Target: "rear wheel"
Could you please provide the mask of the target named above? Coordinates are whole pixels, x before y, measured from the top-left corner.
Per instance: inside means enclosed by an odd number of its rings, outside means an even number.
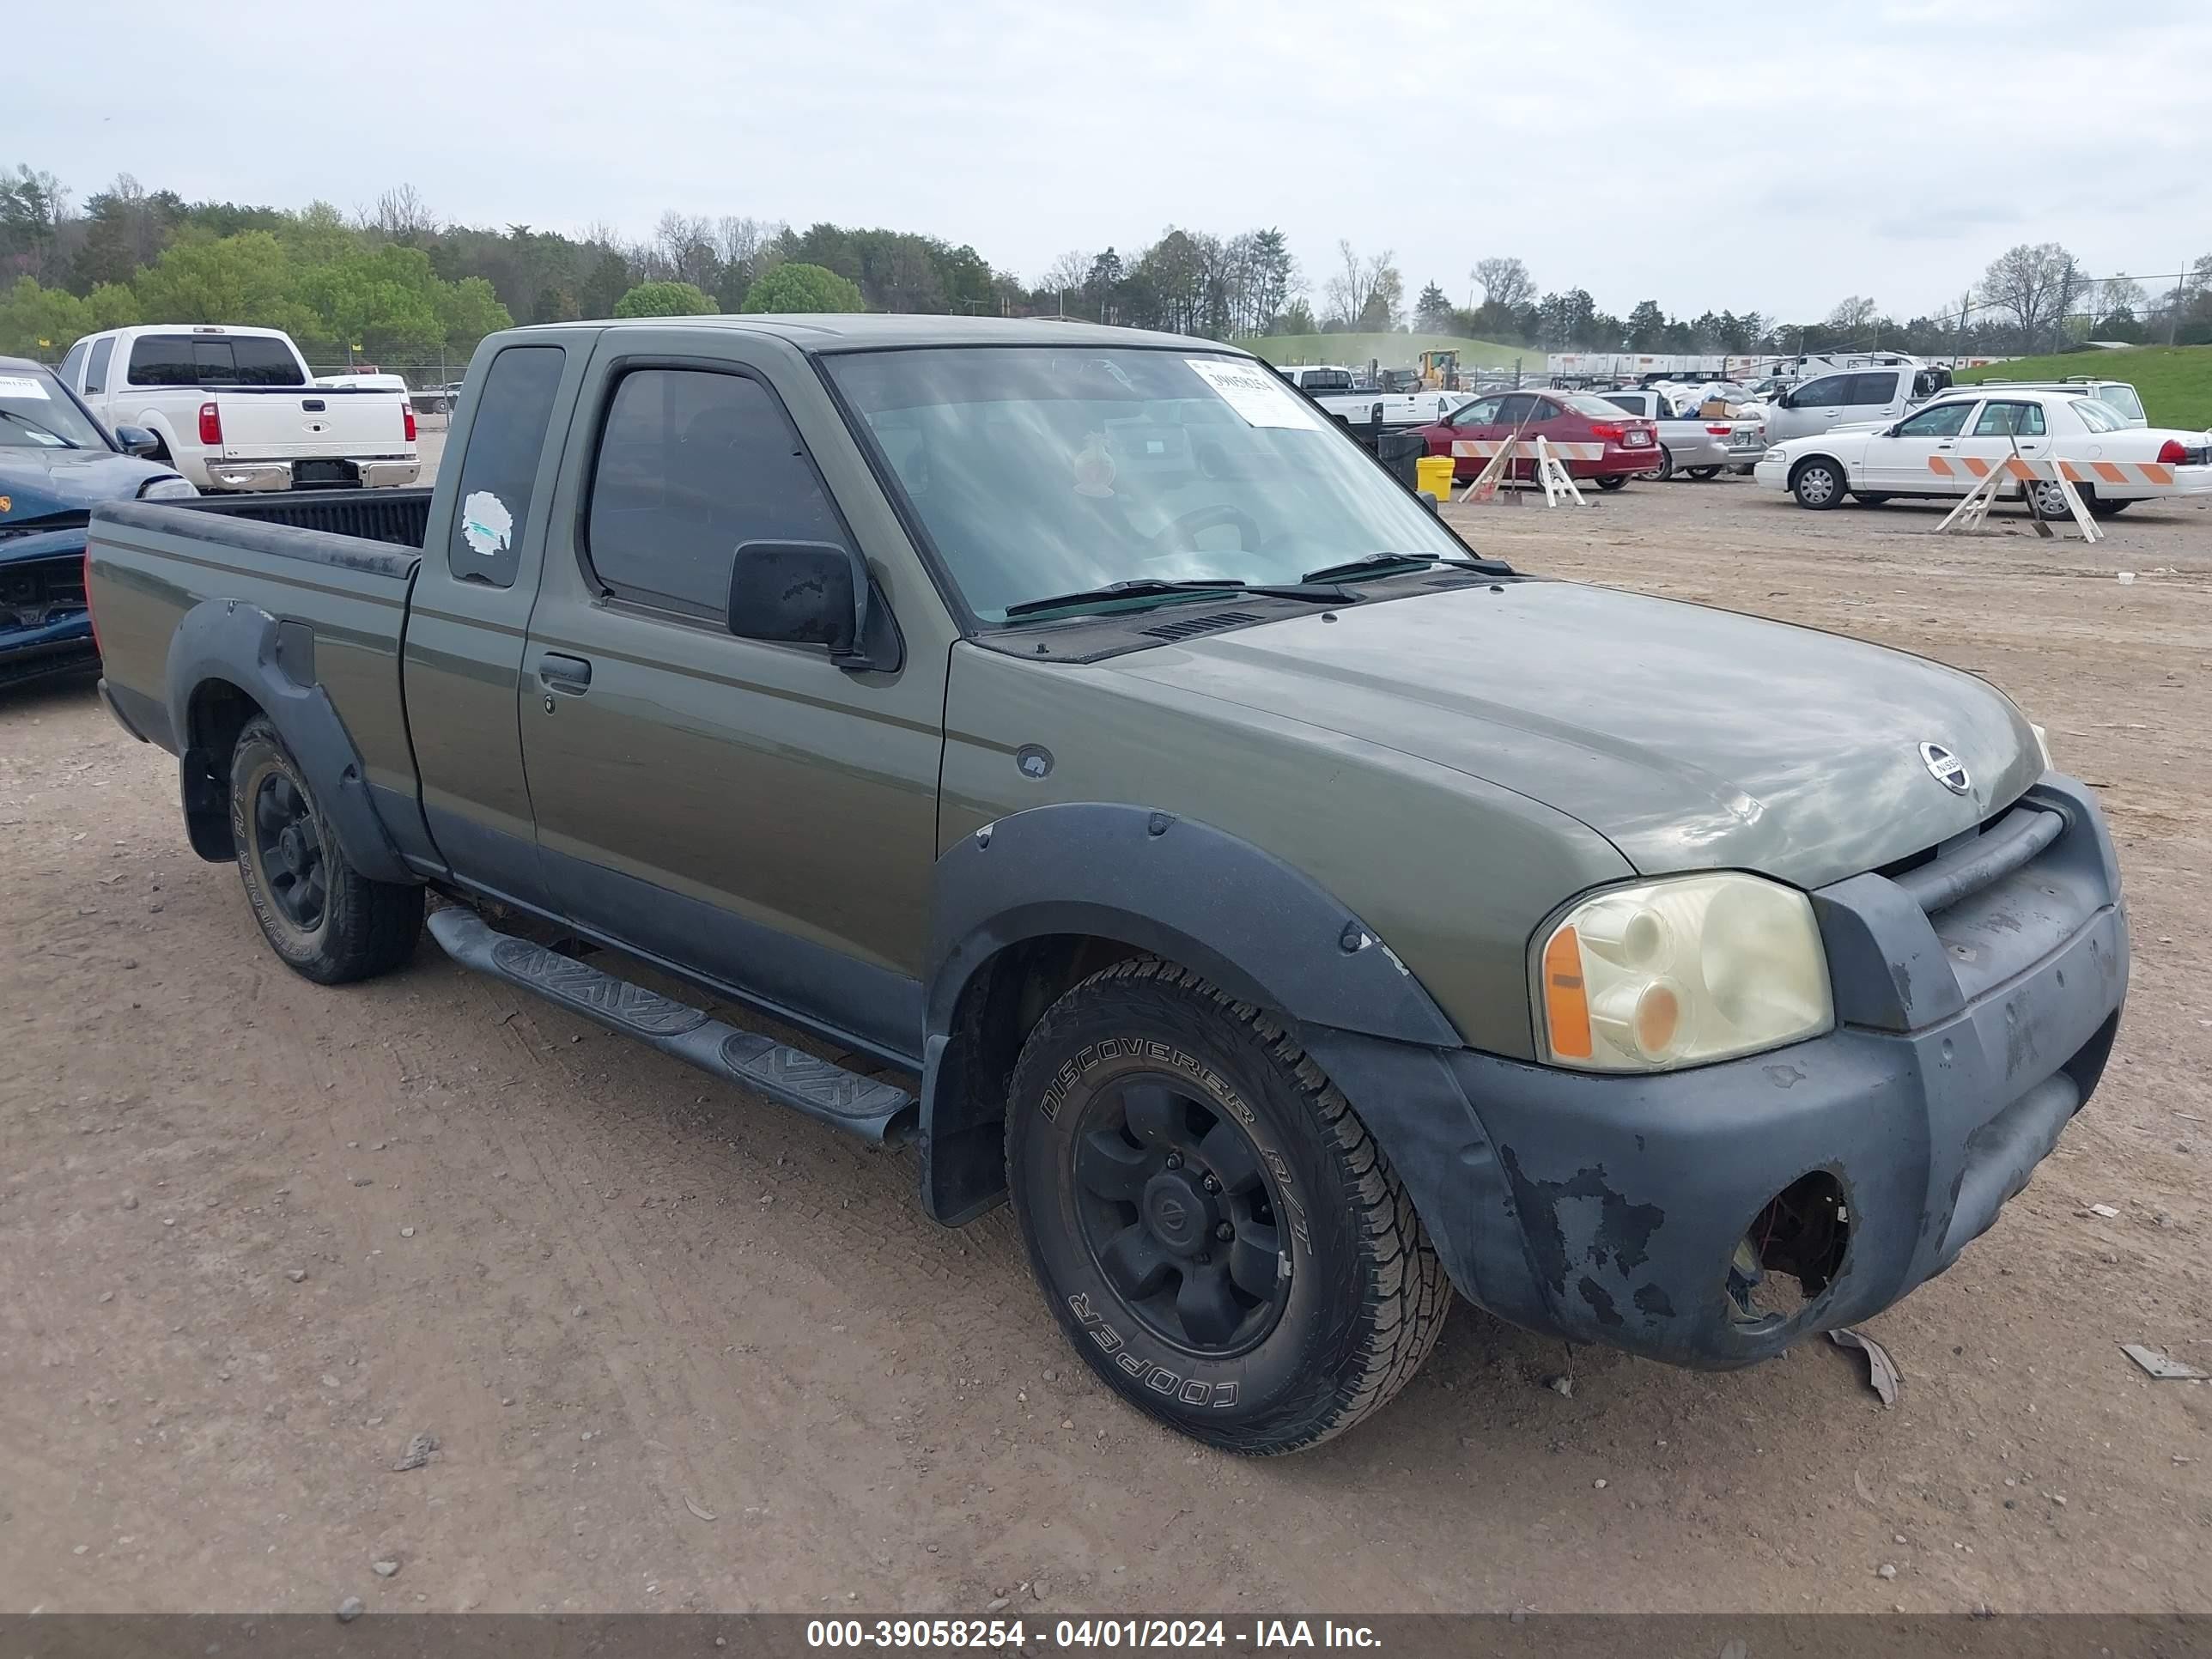
[[[1701,482],[1710,481],[1719,474],[1722,469],[1716,465],[1708,465],[1691,468],[1687,470],[1687,476],[1694,480]]]
[[[1792,491],[1800,506],[1814,510],[1827,510],[1838,505],[1846,494],[1845,483],[1839,465],[1825,457],[1817,457],[1801,463],[1790,479]]]
[[[1093,1370],[1133,1406],[1207,1444],[1251,1455],[1296,1451],[1340,1432],[1382,1405],[1416,1370],[1441,1332],[1450,1290],[1421,1224],[1389,1162],[1344,1097],[1273,1018],[1217,990],[1191,972],[1154,958],[1132,958],[1100,971],[1049,1008],[1024,1047],[1009,1096],[1008,1187],[1032,1267],[1063,1330]]]
[[[1894,498],[1889,494],[1879,492],[1855,492],[1855,499],[1862,505],[1874,507],[1884,504]]]
[[[1628,474],[1613,474],[1597,477],[1594,481],[1599,489],[1610,491],[1621,489],[1628,482]]]
[[[2075,489],[2087,511],[2096,519],[2108,519],[2116,515],[2131,504],[2130,501],[2105,498],[2099,495],[2092,484],[2076,484]]]
[[[331,830],[302,773],[270,721],[258,717],[246,724],[234,753],[231,779],[231,824],[242,882],[265,938],[284,963],[306,977],[327,985],[371,977],[398,967],[410,956],[422,926],[425,902],[422,887],[373,881],[352,868]]]

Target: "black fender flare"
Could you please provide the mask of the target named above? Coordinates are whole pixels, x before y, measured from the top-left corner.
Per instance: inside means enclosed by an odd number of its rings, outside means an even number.
[[[975,830],[945,849],[935,865],[932,937],[926,972],[923,1086],[919,1128],[923,1199],[932,1216],[952,1224],[994,1207],[1004,1194],[999,1139],[1009,1055],[985,1054],[978,1033],[980,998],[969,995],[987,965],[1009,946],[1051,936],[1079,935],[1113,940],[1188,966],[1235,998],[1269,1008],[1299,1024],[1432,1048],[1460,1048],[1463,1040],[1426,991],[1364,920],[1302,871],[1261,848],[1213,826],[1145,806],[1105,803],[1060,803],[1022,811]]]
[[[204,806],[213,760],[194,744],[190,717],[194,697],[210,683],[233,685],[258,704],[276,727],[312,787],[317,804],[352,867],[372,880],[419,885],[423,879],[402,860],[373,803],[360,754],[327,694],[313,678],[312,630],[237,600],[210,598],[187,611],[173,635],[165,673],[167,710],[179,744],[186,814],[197,852],[211,856],[200,826],[194,823],[195,804]],[[228,777],[219,779],[227,801]]]

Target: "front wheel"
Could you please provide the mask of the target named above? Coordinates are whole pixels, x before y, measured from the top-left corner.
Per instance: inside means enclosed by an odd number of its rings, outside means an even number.
[[[1801,507],[1816,510],[1827,510],[1839,504],[1846,492],[1846,484],[1838,465],[1824,458],[1818,458],[1802,463],[1791,478],[1791,490]]]
[[[1856,492],[1855,498],[1863,506],[1875,507],[1885,504],[1893,498],[1886,492]]]
[[[422,925],[425,899],[422,887],[371,880],[352,867],[325,818],[307,781],[271,721],[258,717],[245,725],[234,752],[231,779],[231,824],[241,878],[265,939],[287,965],[310,980],[330,985],[367,978],[396,969],[410,956]]]
[[[1594,481],[1599,489],[1610,491],[1621,489],[1628,482],[1628,475],[1623,474],[1598,476]]]
[[[1411,1377],[1437,1340],[1450,1291],[1425,1230],[1389,1163],[1345,1098],[1273,1018],[1158,958],[1137,957],[1105,968],[1054,1004],[1026,1041],[1009,1091],[1008,1188],[1033,1269],[1062,1329],[1097,1376],[1132,1404],[1179,1431],[1224,1450],[1264,1455],[1301,1449],[1342,1431],[1382,1405]]]
[[[1662,446],[1661,451],[1661,464],[1655,475],[1656,481],[1664,482],[1670,480],[1674,475],[1675,468],[1674,458],[1670,451]]]
[[[1700,482],[1708,482],[1718,475],[1722,469],[1715,465],[1689,468],[1686,475],[1693,480]]]

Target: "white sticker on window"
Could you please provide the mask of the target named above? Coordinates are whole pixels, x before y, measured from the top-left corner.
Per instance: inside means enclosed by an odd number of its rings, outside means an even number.
[[[31,376],[0,375],[0,398],[16,398],[51,400],[50,394],[43,380]]]
[[[1247,423],[1257,427],[1317,429],[1322,422],[1312,408],[1279,379],[1273,371],[1255,362],[1215,358],[1184,360]]]
[[[514,527],[510,511],[495,493],[480,490],[466,496],[462,507],[464,536],[471,550],[487,558],[494,557],[510,546]]]

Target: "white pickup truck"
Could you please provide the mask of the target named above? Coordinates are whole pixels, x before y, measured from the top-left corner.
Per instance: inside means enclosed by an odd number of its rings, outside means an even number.
[[[1355,390],[1353,372],[1340,365],[1277,366],[1276,373],[1329,412],[1357,423],[1402,427],[1431,424],[1473,398],[1473,392],[1423,389],[1410,392]]]
[[[157,454],[204,491],[402,486],[415,483],[420,473],[415,416],[406,394],[382,388],[318,386],[292,338],[279,330],[200,325],[159,325],[116,329],[85,337],[70,348],[58,374],[111,431],[124,424],[147,428],[161,441]]]

